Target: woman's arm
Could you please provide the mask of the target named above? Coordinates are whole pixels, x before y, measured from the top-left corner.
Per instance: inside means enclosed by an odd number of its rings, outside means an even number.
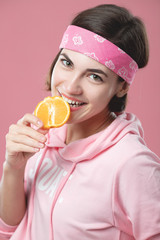
[[[18,121],[18,123],[10,126],[9,132],[6,136],[6,160],[3,166],[3,173],[1,182],[0,187],[0,217],[6,224],[11,225],[15,225],[19,224],[23,217],[25,213],[26,209],[26,200],[24,188],[24,181],[23,183],[25,167],[27,162],[29,158],[35,154],[40,149],[44,147],[46,139],[44,135],[48,132],[39,128],[43,125],[38,118],[31,114],[26,114],[22,119]],[[30,124],[37,126],[37,130],[33,129]]]
[[[24,174],[24,170],[14,169],[6,162],[5,161],[3,168],[3,174],[1,182],[0,191],[0,216],[3,220],[5,222],[9,225],[18,225],[19,223],[22,219],[25,213],[26,209],[26,202],[24,188],[23,178]]]

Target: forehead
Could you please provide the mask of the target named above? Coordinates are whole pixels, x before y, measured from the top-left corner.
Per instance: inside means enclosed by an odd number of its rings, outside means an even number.
[[[102,64],[97,61],[94,57],[94,52],[93,55],[90,55],[77,52],[72,50],[64,49],[63,49],[61,53],[62,54],[68,55],[67,56],[73,63],[74,64],[80,67],[87,68],[95,68],[100,69],[105,72],[109,75],[114,77],[118,75],[116,74],[108,68]]]

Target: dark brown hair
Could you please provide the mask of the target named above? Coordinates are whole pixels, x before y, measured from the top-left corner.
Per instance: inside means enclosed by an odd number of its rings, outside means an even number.
[[[121,7],[111,4],[104,4],[96,7],[85,10],[81,12],[75,17],[71,23],[71,25],[75,25],[89,30],[107,39],[119,47],[123,50],[134,59],[137,63],[139,68],[142,68],[146,66],[148,62],[149,54],[148,40],[144,24],[138,17],[134,17],[126,8]],[[120,112],[125,109],[126,105],[127,94],[121,98],[114,96],[111,100],[109,104],[109,110],[113,112]],[[49,75],[47,81],[47,86],[48,90],[51,90],[50,81],[51,83],[51,75],[52,71],[60,53],[59,52],[52,64],[50,70]],[[124,81],[122,78],[118,77],[118,81]]]

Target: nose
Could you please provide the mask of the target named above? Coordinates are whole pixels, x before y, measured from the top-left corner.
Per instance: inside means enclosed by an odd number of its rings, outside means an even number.
[[[70,94],[71,95],[78,95],[82,94],[82,89],[80,77],[76,76],[72,76],[70,79],[65,82],[65,89],[66,93]]]

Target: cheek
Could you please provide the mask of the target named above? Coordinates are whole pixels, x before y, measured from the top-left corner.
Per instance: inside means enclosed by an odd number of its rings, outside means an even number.
[[[113,92],[111,88],[104,88],[106,89],[102,89],[98,94],[98,91],[93,94],[93,93],[90,94],[90,98],[93,104],[99,106],[101,108],[105,108],[107,106],[114,94],[114,90]]]

